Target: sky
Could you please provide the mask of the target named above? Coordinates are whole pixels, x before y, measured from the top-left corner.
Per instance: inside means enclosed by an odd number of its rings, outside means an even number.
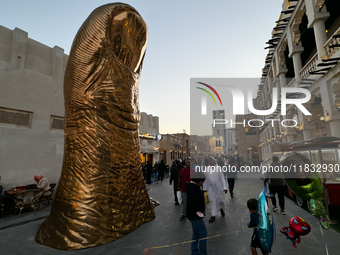
[[[190,78],[256,78],[261,76],[267,51],[265,42],[271,38],[271,33],[276,21],[279,17],[282,7],[283,0],[265,0],[261,1],[241,0],[233,1],[227,0],[213,1],[191,0],[184,1],[138,0],[129,0],[124,2],[134,7],[141,15],[149,28],[149,35],[146,56],[144,60],[140,86],[140,111],[159,117],[160,133],[177,133],[185,131],[190,134]],[[60,0],[56,1],[46,0],[0,0],[0,25],[13,30],[16,27],[28,32],[28,37],[50,47],[58,46],[64,49],[64,54],[69,54],[72,43],[77,31],[93,10],[100,6],[111,2],[96,0]]]

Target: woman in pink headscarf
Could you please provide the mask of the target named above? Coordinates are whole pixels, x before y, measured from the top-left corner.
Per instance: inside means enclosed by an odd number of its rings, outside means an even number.
[[[37,188],[41,191],[38,196],[41,196],[43,194],[45,196],[47,196],[51,194],[50,187],[48,180],[44,177],[41,175],[39,174],[34,176],[34,179],[37,183]]]

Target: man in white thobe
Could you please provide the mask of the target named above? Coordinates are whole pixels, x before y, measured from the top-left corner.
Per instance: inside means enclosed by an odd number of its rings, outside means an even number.
[[[217,169],[217,165],[215,160],[212,156],[209,159],[209,165],[205,174],[206,175],[206,179],[203,185],[203,190],[207,191],[211,209],[211,217],[209,220],[210,223],[214,221],[216,217],[219,209],[223,218],[225,215],[224,208],[225,210],[225,195],[227,192],[227,188],[224,176],[222,172]]]

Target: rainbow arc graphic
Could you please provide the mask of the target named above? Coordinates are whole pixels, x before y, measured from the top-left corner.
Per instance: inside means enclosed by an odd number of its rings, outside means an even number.
[[[220,97],[216,90],[211,86],[205,83],[199,82],[197,82],[197,83],[207,87],[208,88],[216,95],[222,107],[222,102]],[[206,97],[202,97],[201,106],[201,113],[202,115],[206,115],[207,110],[207,106]],[[199,87],[195,87],[198,89],[202,90],[208,94],[213,100],[216,106],[217,106],[216,100],[215,99],[212,93],[206,89]]]

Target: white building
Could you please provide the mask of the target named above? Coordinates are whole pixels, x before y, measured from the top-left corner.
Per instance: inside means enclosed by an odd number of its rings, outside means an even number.
[[[209,140],[209,144],[210,152],[211,155],[224,154],[224,149],[223,151],[224,145],[223,140],[224,140],[222,136],[211,136]]]
[[[260,131],[260,146],[264,163],[269,162],[273,154],[284,152],[282,144],[290,144],[294,142],[303,144],[308,140],[318,137],[332,136],[340,137],[340,46],[340,0],[334,0],[319,1],[315,0],[293,1],[284,0],[282,7],[282,11],[277,21],[271,37],[267,42],[269,50],[265,63],[261,81],[255,101],[256,108],[262,110],[271,108],[274,89],[278,91],[280,97],[283,88],[300,88],[307,89],[311,94],[311,99],[303,105],[312,115],[305,115],[293,104],[288,105],[285,114],[281,114],[281,104],[279,103],[276,111],[270,115],[261,117],[267,124]],[[334,162],[339,162],[339,154],[337,149],[324,149],[323,145],[319,143],[320,149],[317,153],[319,162],[330,162],[327,155],[332,151]],[[298,124],[294,127],[285,127],[279,123],[286,119],[292,119]],[[304,98],[303,94],[289,94],[288,98]],[[309,148],[305,153],[309,158],[313,158],[313,148]],[[273,126],[265,119],[277,120]]]
[[[216,124],[214,128],[214,126],[212,126],[212,138],[214,138],[216,142],[211,141],[210,144],[212,152],[213,153],[223,154],[228,152],[227,147],[227,133],[226,124]],[[225,111],[223,110],[214,110],[213,113],[213,120],[218,119],[225,119]]]
[[[236,140],[236,129],[234,128],[230,128],[226,130],[226,148],[225,153],[229,155],[232,155],[233,151],[233,145]]]

